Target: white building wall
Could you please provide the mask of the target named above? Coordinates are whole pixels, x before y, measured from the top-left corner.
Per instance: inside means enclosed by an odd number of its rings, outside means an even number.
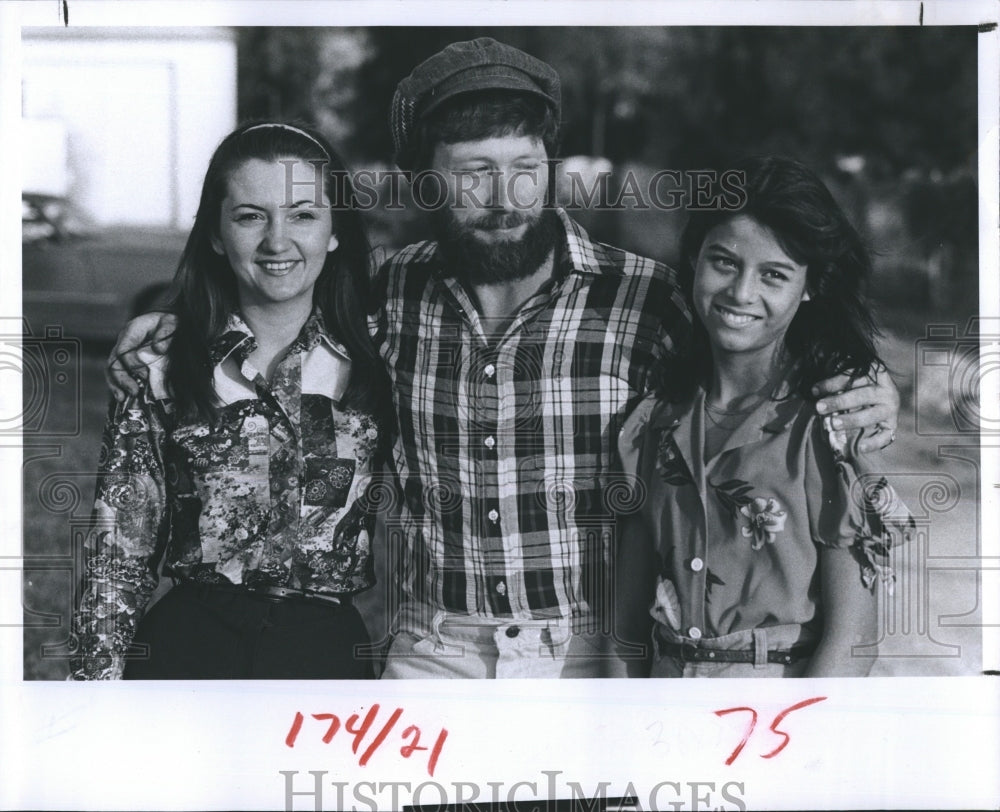
[[[66,194],[99,223],[191,226],[211,151],[236,124],[236,42],[231,29],[83,29],[25,29],[23,45],[22,111],[25,154],[22,163],[22,185],[25,190]],[[65,138],[64,150],[53,149],[53,140],[61,127]]]

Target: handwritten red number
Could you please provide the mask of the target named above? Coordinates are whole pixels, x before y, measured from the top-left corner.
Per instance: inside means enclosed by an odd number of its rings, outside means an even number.
[[[352,714],[343,725],[345,730],[353,736],[352,751],[357,753],[365,736],[372,727],[380,709],[379,704],[373,704],[363,719],[357,714]],[[371,741],[359,759],[359,766],[365,766],[378,749],[385,741],[396,726],[404,712],[402,708],[396,708],[379,731]],[[414,752],[427,751],[427,747],[419,744],[421,735],[420,727],[411,724],[402,733],[403,740],[413,739],[400,748],[401,757],[410,758]],[[338,715],[330,713],[312,714],[312,718],[321,722],[329,722],[329,726],[322,738],[323,744],[329,744],[342,725]],[[428,763],[428,774],[433,777],[436,766],[448,734],[447,729],[442,729],[430,751]],[[304,715],[297,711],[285,739],[286,747],[294,747],[304,722]],[[773,731],[783,716],[779,717],[772,727]],[[742,747],[742,743],[732,757],[734,759]],[[718,711],[719,716],[731,711]]]
[[[433,747],[429,758],[428,767],[429,775],[433,777],[437,762],[445,741],[449,732],[445,729],[442,729]]]
[[[775,717],[770,726],[770,731],[784,738],[781,744],[769,753],[760,756],[769,759],[779,754],[790,743],[790,736],[785,732],[778,729],[778,725],[791,713],[816,703],[823,701],[828,697],[820,697],[807,699],[786,708]],[[718,711],[713,712],[719,717],[736,712],[747,712],[751,714],[751,718],[743,738],[725,762],[727,766],[731,765],[743,750],[755,728],[758,717],[756,710],[748,707],[737,707]]]
[[[322,737],[322,741],[326,744],[329,744],[340,726],[340,719],[334,714],[313,714],[312,717],[318,721],[330,721],[330,725],[326,734]]]
[[[290,748],[294,746],[297,736],[301,729],[304,719],[302,712],[296,712],[294,720],[285,740],[285,744]]]
[[[754,709],[747,707],[738,707],[728,709],[715,711],[715,714],[720,717],[731,713],[740,712],[749,712],[752,716],[743,738],[725,762],[727,766],[732,764],[742,751],[750,737],[757,723],[758,715]]]
[[[403,708],[397,708],[364,753],[359,762],[359,766],[365,766],[370,758],[385,739],[398,720],[403,712]]]
[[[405,758],[410,758],[415,751],[425,751],[429,748],[418,745],[420,738],[420,730],[416,725],[411,725],[405,729],[402,735],[404,740],[415,734],[413,742],[400,748],[400,755]]]
[[[355,738],[351,749],[356,754],[363,738],[372,724],[379,710],[380,706],[376,702],[371,708],[359,728],[355,727],[360,717],[356,714],[352,714],[348,719],[345,725],[347,732],[353,734]]]
[[[787,708],[777,715],[770,726],[770,730],[776,734],[784,737],[784,741],[779,746],[769,753],[763,755],[760,757],[769,759],[775,756],[779,753],[786,747],[790,740],[789,735],[783,731],[777,729],[778,724],[782,722],[786,716],[795,711],[819,702],[824,701],[827,697],[814,697],[795,704]]]

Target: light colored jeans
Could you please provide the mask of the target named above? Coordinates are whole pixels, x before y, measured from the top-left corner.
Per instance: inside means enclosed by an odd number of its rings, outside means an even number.
[[[487,618],[441,612],[434,613],[429,633],[424,634],[419,630],[398,632],[392,639],[382,679],[425,678],[590,678],[624,675],[612,672],[621,664],[602,652],[600,633],[594,632],[572,632],[569,619],[513,620]]]

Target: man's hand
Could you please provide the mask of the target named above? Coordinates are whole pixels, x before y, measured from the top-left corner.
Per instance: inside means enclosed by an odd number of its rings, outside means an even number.
[[[165,355],[172,335],[176,326],[176,317],[170,313],[154,312],[141,315],[128,322],[119,334],[116,343],[109,356],[105,370],[106,381],[116,400],[122,402],[139,391],[136,379],[145,379],[147,375],[147,364],[139,356],[139,350],[150,349],[158,355]]]
[[[895,439],[900,401],[898,391],[885,366],[880,366],[871,377],[853,378],[845,374],[822,381],[813,387],[812,393],[821,400],[817,401],[816,410],[820,415],[830,416],[833,429],[840,431],[863,429],[862,436],[855,449],[862,454],[884,449]]]

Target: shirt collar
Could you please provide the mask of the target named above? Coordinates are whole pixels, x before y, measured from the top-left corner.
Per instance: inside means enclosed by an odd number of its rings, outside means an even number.
[[[213,366],[218,366],[232,355],[240,366],[258,346],[252,330],[236,310],[229,314],[225,327],[210,348],[210,358]],[[348,360],[350,356],[345,347],[331,337],[327,331],[320,311],[315,306],[295,341],[289,349],[289,353],[296,352],[309,352],[322,342],[337,354]]]
[[[767,399],[754,408],[734,431],[725,444],[726,449],[736,447],[760,440],[763,433],[776,434],[783,432],[793,422],[802,405],[802,399],[789,393],[787,383],[781,385],[776,399]],[[650,421],[651,427],[662,429],[675,429],[684,424],[690,424],[694,412],[703,408],[706,391],[699,385],[691,399],[681,403],[669,404],[653,413]]]
[[[556,212],[565,229],[565,241],[557,257],[561,262],[562,267],[557,273],[573,273],[596,276],[624,276],[620,262],[610,261],[608,255],[609,248],[604,244],[592,241],[585,229],[577,223],[561,208],[557,208]]]

